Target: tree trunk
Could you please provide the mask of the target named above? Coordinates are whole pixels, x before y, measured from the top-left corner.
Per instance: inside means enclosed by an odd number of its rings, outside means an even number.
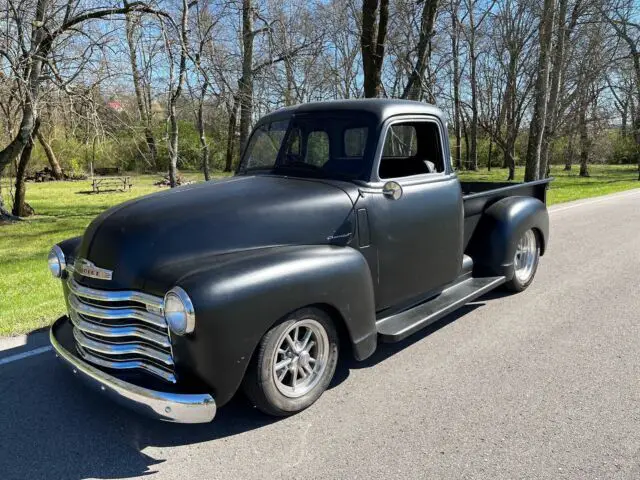
[[[362,13],[362,22],[361,45],[364,78],[363,82],[364,90],[364,94],[366,98],[374,98],[379,96],[381,84],[381,75],[384,58],[384,53],[388,22],[388,8],[389,0],[363,0]]]
[[[567,146],[565,150],[565,160],[564,171],[569,171],[572,169],[573,157],[573,145],[574,137],[572,132],[568,136],[568,141]]]
[[[533,116],[530,126],[526,160],[525,181],[537,180],[539,175],[541,148],[547,114],[549,82],[550,56],[555,9],[553,0],[544,0],[543,9],[541,15],[539,31],[539,39],[540,49],[538,63],[538,74],[535,89],[535,102]]]
[[[169,104],[169,130],[168,141],[169,163],[169,180],[171,188],[177,187],[177,170],[178,148],[178,133],[179,135],[176,113],[176,105],[177,97],[175,100],[172,94],[172,99]]]
[[[12,215],[6,208],[3,197],[2,196],[2,191],[0,188],[0,225],[1,227],[2,222],[13,221],[18,219],[18,218]]]
[[[170,126],[169,130],[168,147],[170,163],[169,168],[169,179],[171,188],[177,187],[178,136],[177,103],[181,95],[185,77],[186,71],[188,40],[187,34],[188,30],[188,0],[182,0],[182,6],[180,40],[180,59],[178,81],[175,90],[170,93],[169,106],[169,120]]]
[[[564,68],[564,54],[567,31],[566,23],[566,19],[568,4],[568,0],[560,0],[557,21],[556,44],[552,61],[551,84],[547,110],[547,114],[541,146],[539,171],[538,174],[539,178],[546,178],[548,174],[551,141],[555,135],[558,119],[558,101]]]
[[[638,113],[638,114],[635,118],[634,122],[634,126],[636,138],[637,153],[638,163],[638,181],[640,181],[640,113]]]
[[[135,41],[135,28],[136,30],[135,20],[132,13],[125,14],[125,27],[128,46],[130,63],[132,71],[132,77],[137,107],[140,119],[145,125],[144,135],[150,157],[149,163],[159,170],[156,143],[152,128],[150,107],[145,100],[145,96],[143,90],[141,76],[137,63],[137,55]]]
[[[491,171],[492,151],[493,145],[493,141],[491,137],[489,137],[488,159],[487,162],[488,171],[490,172]]]
[[[253,113],[253,46],[255,33],[253,30],[253,11],[252,0],[243,0],[242,19],[243,50],[242,65],[242,76],[239,81],[240,119],[240,136],[239,141],[241,155],[244,150],[250,131]]]
[[[204,100],[208,86],[208,81],[205,79],[201,88],[201,93],[198,105],[197,118],[197,126],[199,134],[199,138],[201,149],[201,160],[205,181],[210,181],[209,156],[209,147],[206,136],[204,117]]]
[[[203,107],[201,102],[199,107],[198,114],[198,127],[201,150],[202,167],[205,179],[205,181],[210,181],[209,156],[209,146],[206,137],[204,124],[203,117]]]
[[[586,117],[587,105],[582,105],[579,116],[579,125],[578,125],[580,137],[580,170],[579,175],[582,177],[589,177],[588,166],[588,162],[590,146]]]
[[[237,115],[239,106],[239,101],[237,97],[234,97],[231,107],[228,128],[226,154],[225,172],[232,172],[234,153],[236,142]]]
[[[628,120],[628,101],[625,101],[621,106],[621,137],[626,138],[628,134],[628,126],[627,128]]]
[[[33,137],[30,137],[23,149],[21,153],[17,168],[16,175],[14,202],[12,212],[13,215],[19,217],[25,217],[33,214],[34,213],[30,206],[25,202],[26,194],[26,175],[28,164],[30,160],[34,144]],[[39,126],[39,121],[36,121],[34,129],[34,134],[37,134]]]
[[[452,29],[451,38],[452,44],[453,78],[454,122],[454,135],[455,141],[454,150],[454,160],[456,170],[462,170],[461,151],[461,123],[460,100],[460,76],[459,53],[458,5],[457,0],[453,5],[453,9],[451,14],[452,24]]]
[[[53,173],[54,178],[57,180],[64,180],[64,175],[60,165],[51,146],[45,139],[42,133],[38,130],[36,134],[39,142],[42,146],[51,168]]]
[[[424,4],[421,19],[419,38],[416,50],[416,63],[413,67],[404,90],[402,97],[411,100],[421,100],[424,92],[424,75],[431,58],[431,42],[434,32],[434,26],[437,14],[438,0],[424,0]],[[433,96],[429,94],[429,102],[434,102]]]
[[[465,169],[469,169],[470,156],[469,155],[469,138],[467,124],[464,113],[462,112],[461,118],[463,137],[464,135],[465,149]]]
[[[478,109],[477,86],[477,57],[475,49],[475,28],[473,10],[473,5],[469,10],[470,31],[469,42],[470,72],[471,102],[470,141],[470,153],[469,151],[470,162],[468,166],[469,170],[477,171],[478,167],[477,143],[478,131]]]
[[[3,197],[1,184],[2,180],[0,176],[0,227],[2,224],[2,222],[9,222],[19,220],[19,218],[12,215],[10,211],[6,207],[4,201],[4,197]]]
[[[508,136],[505,151],[505,163],[508,170],[508,176],[507,181],[511,181],[515,179],[515,146],[517,134]]]
[[[12,140],[0,153],[0,176],[9,164],[17,158],[25,147],[32,139],[37,123],[37,107],[42,79],[42,69],[44,60],[48,57],[51,47],[52,40],[48,35],[45,25],[45,19],[48,12],[51,0],[37,0],[35,16],[32,22],[33,27],[30,41],[36,50],[28,56],[24,69],[25,77],[27,81],[28,93],[22,105],[22,117],[19,129],[16,136]]]

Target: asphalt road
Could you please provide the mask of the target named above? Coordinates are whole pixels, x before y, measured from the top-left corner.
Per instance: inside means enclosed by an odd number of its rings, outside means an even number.
[[[366,479],[375,478],[551,478],[640,478],[640,190],[551,209],[551,244],[530,290],[518,295],[486,297],[401,344],[381,346],[373,358],[363,364],[343,360],[331,389],[310,409],[294,417],[275,421],[251,409],[241,397],[221,409],[213,424],[191,426],[159,423],[132,414],[79,385],[49,352],[25,358],[15,356],[43,345],[45,336],[36,334],[25,339],[25,347],[5,342],[0,357],[0,479],[40,479],[129,478],[153,474],[153,478],[217,479],[286,478]]]

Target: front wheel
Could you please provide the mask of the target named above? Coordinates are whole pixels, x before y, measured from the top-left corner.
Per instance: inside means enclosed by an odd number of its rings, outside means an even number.
[[[520,292],[526,289],[532,282],[538,267],[540,252],[540,247],[537,236],[533,230],[529,228],[522,236],[517,243],[514,259],[514,277],[504,285],[506,289],[516,292]]]
[[[246,394],[256,407],[267,414],[282,416],[294,414],[308,407],[316,401],[327,388],[335,372],[338,356],[338,337],[331,318],[324,311],[314,308],[305,308],[295,312],[273,327],[265,334],[246,374],[243,385]]]

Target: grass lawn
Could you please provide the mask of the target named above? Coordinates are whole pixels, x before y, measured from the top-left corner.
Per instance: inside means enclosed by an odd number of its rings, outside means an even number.
[[[27,200],[34,208],[37,215],[25,221],[9,225],[0,226],[0,335],[9,335],[23,333],[48,325],[64,311],[60,282],[52,278],[47,268],[46,261],[47,254],[52,245],[64,239],[81,234],[83,230],[95,216],[105,209],[129,199],[161,190],[152,184],[160,177],[156,175],[137,176],[133,179],[134,187],[130,192],[109,192],[96,195],[88,193],[91,189],[89,181],[34,183],[28,183]],[[553,168],[551,174],[557,179],[552,183],[548,198],[550,204],[606,194],[639,187],[637,166],[591,166],[591,178],[579,178],[577,166],[570,172],[564,172],[561,167]],[[495,169],[490,172],[461,172],[460,177],[465,180],[502,181],[506,180],[506,170]],[[516,181],[522,181],[525,169],[519,168],[516,173]],[[187,178],[197,180],[202,178],[197,174],[186,174]]]
[[[548,205],[613,193],[635,188],[640,188],[637,165],[624,165],[620,166],[602,165],[590,165],[589,169],[591,177],[583,178],[578,175],[579,167],[575,165],[570,172],[565,172],[561,166],[552,166],[551,175],[555,180],[551,183],[547,199]],[[464,171],[459,173],[460,179],[470,181],[485,181],[504,182],[507,177],[507,170],[499,168],[493,168],[490,173],[485,169],[475,172]],[[522,182],[524,178],[524,167],[517,167],[515,174],[515,182]]]

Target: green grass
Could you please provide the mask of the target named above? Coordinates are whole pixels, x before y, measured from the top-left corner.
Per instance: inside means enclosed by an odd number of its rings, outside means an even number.
[[[555,180],[551,183],[547,200],[548,205],[609,194],[635,188],[640,188],[640,182],[638,182],[638,167],[634,165],[589,165],[590,177],[579,177],[579,166],[573,166],[572,170],[567,172],[563,170],[563,166],[552,166],[551,175]],[[466,181],[482,181],[505,182],[507,177],[507,169],[493,168],[490,173],[485,169],[476,172],[464,171],[459,173],[460,180]],[[517,167],[515,174],[515,182],[522,182],[524,178],[524,167]]]
[[[60,282],[51,277],[46,264],[47,254],[52,245],[67,238],[80,235],[93,218],[107,208],[139,196],[159,191],[167,187],[157,187],[152,184],[161,177],[157,175],[145,175],[132,178],[134,186],[129,192],[106,192],[92,195],[90,181],[27,183],[27,201],[34,208],[37,215],[20,222],[0,226],[0,335],[9,335],[23,333],[48,325],[64,311]],[[188,180],[201,180],[201,174],[184,174]],[[3,192],[7,194],[7,184],[3,182]]]
[[[130,192],[109,192],[96,195],[85,193],[91,189],[88,181],[28,184],[27,199],[38,215],[24,221],[0,227],[0,335],[9,335],[23,333],[48,325],[64,311],[60,282],[52,278],[46,266],[46,256],[52,245],[67,238],[79,235],[95,216],[105,209],[129,199],[161,190],[152,184],[160,177],[156,175],[137,176],[133,179],[134,187]],[[550,204],[601,195],[639,187],[636,166],[591,166],[591,178],[580,178],[576,166],[572,172],[564,172],[561,167],[553,168],[551,174],[557,179],[552,183],[548,198]],[[491,171],[461,172],[460,176],[462,180],[502,181],[506,180],[506,170],[496,168]],[[522,181],[525,169],[519,168],[516,173],[516,181]],[[200,174],[185,175],[193,179],[200,179]]]

